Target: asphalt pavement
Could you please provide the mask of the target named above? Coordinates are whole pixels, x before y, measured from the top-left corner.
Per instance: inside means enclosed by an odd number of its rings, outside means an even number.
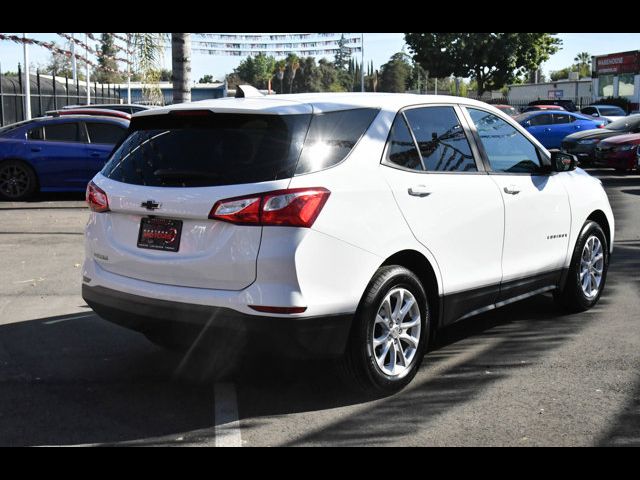
[[[86,306],[80,295],[84,224],[88,215],[81,195],[59,194],[42,195],[32,202],[0,202],[0,446],[67,445],[316,446],[363,445],[432,446],[567,446],[640,445],[640,176],[593,170],[605,184],[616,218],[616,240],[605,291],[598,305],[587,313],[560,315],[549,295],[538,296],[464,321],[442,331],[413,382],[403,392],[384,398],[372,398],[353,393],[324,362],[301,362],[271,358],[246,358],[235,377],[222,383],[211,376],[205,356],[194,351],[179,355],[154,346],[143,336],[103,321]]]

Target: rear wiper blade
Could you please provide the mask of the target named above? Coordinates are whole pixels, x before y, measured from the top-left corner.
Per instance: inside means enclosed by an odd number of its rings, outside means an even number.
[[[168,178],[218,178],[221,176],[219,173],[203,171],[193,170],[185,170],[163,169],[158,169],[153,172],[153,175],[157,177]]]

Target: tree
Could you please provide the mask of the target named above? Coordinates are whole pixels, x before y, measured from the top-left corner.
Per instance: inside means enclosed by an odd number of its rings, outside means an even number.
[[[191,101],[191,44],[190,33],[171,33],[172,55],[173,103],[183,103]]]
[[[207,74],[200,78],[198,82],[200,84],[212,83],[214,82],[214,78],[212,75],[208,74]]]
[[[393,55],[388,62],[381,67],[381,74],[379,91],[386,92],[392,92],[401,93],[406,91],[410,83],[412,75],[412,68],[409,57],[405,52],[398,52]]]
[[[351,49],[345,45],[347,45],[347,41],[342,33],[340,40],[337,41],[337,45],[338,49],[335,54],[334,61],[335,68],[339,70],[347,70],[351,57]]]
[[[566,79],[570,78],[569,77],[569,73],[574,70],[570,67],[567,67],[560,70],[551,72],[550,77],[551,81],[556,81]]]
[[[267,89],[269,81],[273,76],[276,64],[275,58],[271,56],[268,56],[263,53],[259,53],[254,57],[249,56],[238,65],[233,71],[239,76],[242,81],[259,89]]]
[[[405,33],[405,41],[409,46],[415,60],[428,72],[430,77],[447,77],[451,75],[475,79],[477,86],[477,94],[482,95],[486,90],[497,89],[511,82],[528,71],[537,68],[560,48],[561,41],[548,33]]]
[[[93,78],[100,83],[116,83],[121,81],[122,77],[118,72],[118,65],[116,59],[115,59],[117,52],[113,35],[108,33],[102,33],[100,39],[100,44],[96,45],[96,49],[99,53],[97,61],[98,65],[94,71]]]
[[[132,45],[133,65],[133,69],[136,76],[142,83],[142,94],[145,101],[155,105],[162,105],[164,102],[164,97],[159,87],[159,83],[161,76],[161,60],[164,53],[163,45],[167,39],[167,34],[161,33],[135,33],[127,35]]]
[[[574,59],[575,65],[579,73],[580,77],[587,77],[591,75],[591,55],[587,52],[579,52]]]
[[[51,51],[51,55],[47,64],[42,67],[44,73],[51,75],[55,74],[57,76],[63,76],[71,78],[72,76],[72,66],[70,57],[64,55],[55,51]],[[54,42],[53,43],[54,47],[60,48],[60,46]],[[84,79],[83,75],[82,79]]]

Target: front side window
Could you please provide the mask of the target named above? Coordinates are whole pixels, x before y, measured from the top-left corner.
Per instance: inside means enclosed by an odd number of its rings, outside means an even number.
[[[466,136],[453,107],[447,106],[440,107],[429,107],[408,109],[404,112],[410,127],[415,137],[424,166],[427,171],[462,172],[477,171],[477,167]]]
[[[44,127],[40,126],[27,131],[27,138],[30,140],[44,140],[44,135],[43,128]]]
[[[515,173],[534,173],[540,170],[540,162],[536,148],[528,139],[512,126],[500,118],[490,113],[475,108],[467,108],[470,115],[475,125],[492,170],[496,172]]]
[[[72,123],[59,123],[49,124],[45,126],[45,137],[47,141],[72,142],[80,142],[79,129],[79,125],[76,121]]]

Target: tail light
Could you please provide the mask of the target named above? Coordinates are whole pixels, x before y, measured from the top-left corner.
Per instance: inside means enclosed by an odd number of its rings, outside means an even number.
[[[605,128],[605,124],[601,123],[602,124],[598,124],[597,127],[598,128]]]
[[[109,206],[107,194],[101,189],[92,181],[87,185],[86,194],[86,200],[90,209],[95,212],[105,212],[109,211]]]
[[[291,226],[308,228],[312,226],[330,195],[330,191],[321,187],[300,188],[274,191],[242,197],[237,197],[218,201],[211,210],[209,218],[244,225],[279,226]]]

